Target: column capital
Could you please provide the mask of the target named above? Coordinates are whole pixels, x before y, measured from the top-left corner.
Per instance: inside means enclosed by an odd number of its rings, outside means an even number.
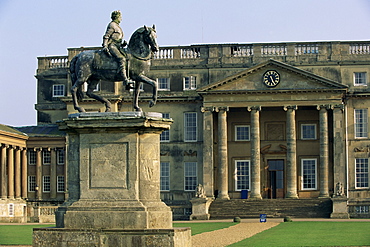
[[[294,110],[298,110],[298,106],[296,105],[286,105],[284,106],[283,107],[284,111],[288,111],[290,109]]]
[[[207,107],[202,106],[204,107],[201,107],[201,111],[202,113],[207,112],[211,112],[215,111],[215,107],[211,106]]]
[[[225,111],[225,112],[229,111],[229,107],[227,106],[221,106],[213,108],[215,109],[215,112]]]
[[[342,111],[343,113],[344,109],[344,104],[337,104],[335,105],[331,105],[331,108],[332,110],[337,109]]]
[[[327,110],[331,109],[331,105],[327,104],[320,104],[322,105],[318,105],[316,106],[317,110],[326,109]]]
[[[252,110],[261,111],[261,106],[248,106],[247,109],[250,113]]]

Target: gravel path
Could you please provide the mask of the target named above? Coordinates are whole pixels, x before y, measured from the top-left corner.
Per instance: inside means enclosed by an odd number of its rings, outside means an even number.
[[[236,225],[232,226],[228,228],[203,233],[192,236],[192,243],[193,247],[223,247],[240,241],[246,238],[248,238],[258,233],[278,225],[280,222],[253,223],[243,222]]]

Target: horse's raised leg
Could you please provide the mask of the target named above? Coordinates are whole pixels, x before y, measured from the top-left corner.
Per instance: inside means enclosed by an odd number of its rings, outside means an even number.
[[[85,109],[84,108],[79,106],[77,94],[78,90],[79,90],[80,84],[79,82],[78,82],[74,84],[71,89],[72,100],[73,100],[74,109],[78,111],[79,112],[85,112]]]
[[[135,111],[142,111],[141,107],[140,109],[138,102],[139,104],[139,97],[140,91],[141,81],[136,81],[135,85],[134,92],[133,107]]]
[[[142,81],[143,82],[152,86],[152,100],[150,100],[149,105],[149,107],[153,107],[156,104],[158,91],[157,81],[155,81],[143,75],[140,76]]]
[[[96,88],[97,85],[99,81],[97,80],[90,80],[92,81],[88,81],[88,88],[86,92],[86,95],[89,97],[97,100],[104,104],[105,104],[106,108],[105,112],[110,112],[111,110],[111,104],[108,100],[103,97],[100,96],[93,93]]]

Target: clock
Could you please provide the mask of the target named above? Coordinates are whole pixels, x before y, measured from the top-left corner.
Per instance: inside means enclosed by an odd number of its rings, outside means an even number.
[[[278,72],[274,70],[267,70],[263,75],[263,83],[268,87],[274,87],[278,85],[280,81],[280,76]]]

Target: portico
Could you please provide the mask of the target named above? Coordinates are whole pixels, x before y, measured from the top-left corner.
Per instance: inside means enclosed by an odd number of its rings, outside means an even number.
[[[197,91],[203,96],[203,114],[205,130],[203,136],[204,171],[212,171],[214,181],[204,184],[206,194],[209,198],[215,195],[218,199],[240,198],[242,190],[249,190],[249,199],[286,198],[296,199],[301,198],[328,198],[333,188],[333,170],[338,173],[333,167],[333,157],[343,157],[334,154],[344,153],[343,146],[336,145],[330,146],[329,140],[334,132],[340,133],[337,122],[343,121],[344,111],[342,97],[347,90],[346,86],[280,62],[270,60],[264,63],[222,80],[206,86]],[[264,75],[269,71],[275,71],[279,76],[279,82],[274,86],[264,84]],[[204,172],[203,181],[209,181],[209,173]]]

